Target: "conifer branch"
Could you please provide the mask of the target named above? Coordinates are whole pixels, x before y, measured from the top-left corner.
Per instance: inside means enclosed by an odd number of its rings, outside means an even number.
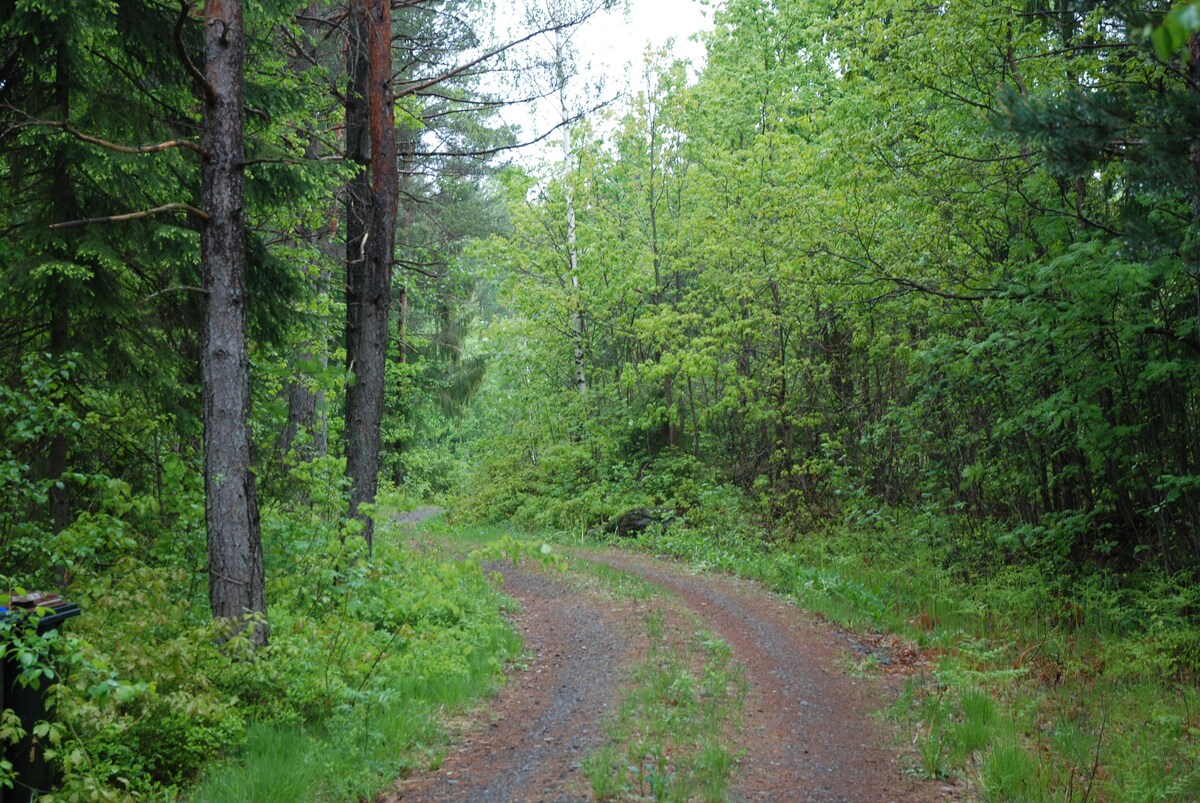
[[[96,145],[105,149],[127,154],[152,154],[175,148],[185,148],[203,156],[204,152],[200,145],[193,141],[185,139],[170,140],[151,145],[131,146],[112,142],[84,132],[64,121],[38,119],[17,110],[12,109],[26,116],[27,122],[17,124],[13,127],[41,127],[56,128],[73,137],[87,143]]]
[[[162,289],[154,292],[141,299],[139,303],[144,304],[152,300],[157,297],[171,293],[180,292],[193,292],[206,295],[210,292],[203,287],[193,286],[175,286]]]
[[[1187,346],[1195,352],[1200,354],[1200,340],[1193,334],[1182,334],[1170,328],[1155,326],[1147,326],[1142,329],[1143,334],[1164,337]]]

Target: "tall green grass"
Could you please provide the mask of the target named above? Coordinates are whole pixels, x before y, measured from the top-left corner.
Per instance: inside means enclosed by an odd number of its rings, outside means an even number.
[[[444,549],[411,551],[404,542],[423,537],[420,528],[384,528],[380,532],[387,541],[370,564],[360,564],[353,575],[342,574],[328,590],[304,591],[326,609],[318,621],[313,606],[287,605],[272,612],[275,635],[269,655],[238,670],[256,720],[248,729],[244,743],[207,769],[189,798],[204,803],[266,803],[272,801],[358,800],[371,798],[398,777],[438,762],[449,742],[447,719],[496,690],[504,663],[519,656],[523,643],[501,615],[512,603],[488,586],[475,557],[452,556]],[[501,540],[497,552],[542,554],[539,550]]]
[[[321,743],[303,731],[264,724],[250,727],[240,761],[227,763],[211,772],[194,797],[197,803],[239,803],[243,801],[257,801],[261,803],[288,803],[307,799],[322,780],[322,769],[318,753]]]

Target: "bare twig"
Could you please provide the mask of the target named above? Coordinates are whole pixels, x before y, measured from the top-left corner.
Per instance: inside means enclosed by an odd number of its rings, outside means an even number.
[[[894,276],[887,276],[883,278],[901,287],[932,295],[949,300],[972,302],[976,302],[1001,297],[997,294],[962,294],[941,290],[935,287],[924,285],[902,277]]]
[[[194,292],[207,295],[209,291],[204,288],[196,286],[175,286],[156,291],[146,296],[140,300],[140,304],[145,304],[155,298],[166,294],[178,292]]]
[[[396,258],[393,261],[393,265],[399,266],[405,269],[433,279],[440,279],[445,278],[445,274],[432,272],[420,267],[420,263],[413,262]]]
[[[490,49],[475,58],[454,67],[440,74],[395,91],[393,98],[398,99],[405,96],[422,92],[459,75],[484,62],[525,42],[547,33],[571,27],[572,23],[557,23],[550,26],[533,31],[523,36]]]
[[[1101,749],[1105,736],[1108,719],[1112,709],[1111,702],[1105,706],[1103,715],[1093,754],[1093,759],[1083,797],[1085,801],[1090,799],[1092,788],[1097,776],[1101,757]]]
[[[520,149],[541,142],[564,127],[575,123],[615,102],[616,98],[601,101],[585,110],[557,123],[534,138],[510,144],[497,145],[492,147],[469,150],[441,151],[436,149],[419,155],[434,156],[446,158],[460,157],[467,158],[480,158],[511,150]]]
[[[183,210],[203,221],[209,220],[209,214],[187,203],[171,203],[151,209],[117,215],[76,220],[52,224],[49,228],[53,230],[100,223],[121,222],[145,218],[158,213]]]

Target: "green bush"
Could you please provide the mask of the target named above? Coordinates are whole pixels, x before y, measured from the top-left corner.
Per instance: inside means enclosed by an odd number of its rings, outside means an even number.
[[[203,799],[223,784],[236,796],[271,787],[269,763],[295,758],[271,747],[270,733],[301,733],[313,755],[349,757],[317,761],[308,790],[320,788],[332,797],[366,797],[439,739],[437,709],[472,699],[492,689],[505,662],[520,650],[520,642],[500,613],[504,605],[475,561],[454,562],[411,549],[381,514],[374,554],[368,558],[355,521],[347,519],[340,460],[323,459],[299,465],[276,481],[289,487],[288,502],[263,502],[262,527],[271,631],[271,645],[250,655],[229,656],[209,613],[205,575],[195,569],[204,562],[203,494],[195,463],[177,456],[164,463],[160,496],[137,495],[124,483],[91,478],[98,503],[57,536],[39,535],[42,559],[65,569],[72,584],[63,594],[81,605],[84,615],[43,637],[30,633],[0,632],[0,649],[19,658],[30,682],[47,683],[56,723],[40,736],[63,775],[62,795],[82,799],[174,797],[207,776]],[[0,741],[22,736],[8,717],[0,721]],[[20,542],[26,535],[9,527],[8,534]]]

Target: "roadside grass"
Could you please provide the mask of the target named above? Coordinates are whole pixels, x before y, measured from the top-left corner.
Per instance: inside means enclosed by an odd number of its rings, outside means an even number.
[[[925,777],[951,779],[973,798],[999,801],[1200,800],[1200,635],[1189,617],[1200,607],[1200,592],[1174,577],[1118,583],[1110,576],[1064,578],[1051,564],[994,559],[950,560],[944,547],[913,529],[911,523],[856,530],[842,529],[769,546],[747,532],[700,533],[679,527],[619,541],[620,545],[675,557],[702,568],[748,576],[851,631],[894,633],[919,648],[929,663],[908,680],[906,691],[888,713],[911,737],[913,771]]]
[[[311,610],[283,604],[272,609],[273,640],[270,648],[279,663],[296,675],[277,685],[268,663],[241,668],[249,676],[258,671],[266,676],[246,683],[252,694],[258,682],[265,698],[282,690],[300,700],[266,699],[255,709],[263,713],[248,728],[244,744],[226,759],[210,766],[188,798],[199,803],[267,803],[272,801],[369,800],[398,777],[439,762],[450,741],[447,722],[496,690],[505,663],[520,657],[522,641],[502,615],[512,602],[491,588],[474,558],[456,562],[408,547],[401,532],[380,515],[376,556],[360,566],[361,587],[350,593],[345,575],[318,600],[321,605],[339,605],[337,594],[345,589],[348,601],[339,620],[318,622]],[[504,546],[509,552],[542,555],[539,548],[525,544]],[[487,543],[484,533],[464,533],[463,544]]]
[[[475,643],[466,667],[439,666],[434,655],[412,663],[417,675],[392,675],[386,682],[388,689],[381,702],[369,703],[340,713],[317,729],[298,728],[294,723],[261,722],[251,727],[243,750],[210,771],[190,797],[199,803],[239,803],[370,799],[394,779],[437,762],[450,741],[445,724],[456,712],[462,711],[495,691],[497,680],[493,658],[507,660],[519,655],[520,638],[497,632],[495,642]]]

